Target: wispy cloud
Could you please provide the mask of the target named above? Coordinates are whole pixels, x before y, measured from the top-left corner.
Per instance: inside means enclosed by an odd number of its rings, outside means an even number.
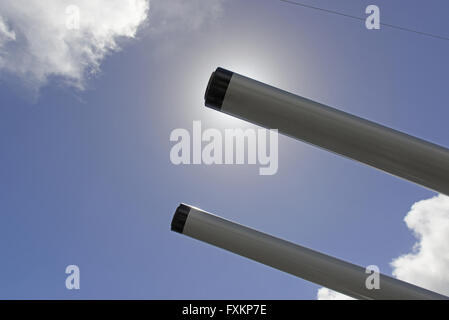
[[[222,15],[224,0],[191,0],[187,1],[183,0],[151,0],[150,27],[150,31],[157,34],[184,31],[195,31],[215,20]]]
[[[443,195],[439,195],[429,199],[420,201],[414,204],[404,219],[407,226],[413,233],[417,240],[410,253],[405,254],[393,260],[391,264],[393,268],[393,276],[399,279],[445,295],[449,295],[449,197]],[[320,288],[318,291],[318,299],[323,300],[338,300],[350,298],[346,296],[326,288]]]

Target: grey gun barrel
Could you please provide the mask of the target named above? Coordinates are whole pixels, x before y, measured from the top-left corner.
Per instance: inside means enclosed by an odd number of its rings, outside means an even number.
[[[449,196],[449,150],[440,146],[358,117],[287,92],[219,67],[211,76],[205,95],[205,104],[209,107],[269,129],[277,129],[281,133],[358,161]]]
[[[264,264],[347,295],[359,299],[439,299],[449,299],[447,297],[411,284],[380,274],[379,279],[379,289],[367,289],[366,282],[369,275],[364,268],[312,250],[272,236],[224,219],[191,206],[181,204],[177,209],[174,215],[171,226],[172,230]]]

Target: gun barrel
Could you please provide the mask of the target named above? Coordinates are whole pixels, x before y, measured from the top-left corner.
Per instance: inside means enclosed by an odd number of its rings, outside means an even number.
[[[413,182],[438,192],[449,195],[449,150],[440,146],[375,123],[307,99],[287,92],[219,67],[211,76],[205,95],[205,104],[209,107],[269,129],[278,129],[280,133],[303,141],[371,166],[391,174]]]
[[[177,208],[172,221],[171,230],[213,245],[280,270],[358,299],[448,299],[447,297],[402,281],[380,274],[379,279],[379,289],[367,289],[366,282],[369,275],[364,268],[309,249],[224,219],[197,208],[182,204]]]

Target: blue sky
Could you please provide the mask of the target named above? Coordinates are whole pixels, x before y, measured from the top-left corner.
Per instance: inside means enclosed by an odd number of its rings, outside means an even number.
[[[259,230],[364,266],[375,264],[386,274],[392,274],[391,260],[411,252],[417,240],[404,221],[413,203],[436,196],[433,192],[352,161],[286,137],[279,138],[279,170],[275,176],[259,176],[255,165],[173,165],[170,160],[170,132],[177,127],[191,130],[193,120],[200,120],[207,128],[255,128],[251,125],[203,107],[204,91],[211,72],[220,66],[442,145],[449,146],[447,126],[449,93],[447,86],[449,42],[383,27],[379,30],[367,30],[363,22],[318,12],[271,0],[192,1],[192,5],[177,6],[178,0],[152,0],[148,22],[142,22],[135,38],[116,31],[121,50],[103,56],[96,75],[75,77],[49,72],[44,80],[36,76],[34,65],[24,74],[14,64],[20,65],[0,38],[0,227],[2,260],[0,266],[0,298],[139,299],[315,299],[319,286],[170,231],[170,221],[178,203],[184,202]],[[448,3],[444,1],[322,1],[303,2],[363,17],[366,5],[377,4],[381,11],[381,21],[449,36]],[[65,289],[65,267],[71,264],[79,265],[81,273],[81,290]],[[13,5],[1,2],[0,16],[14,31]],[[432,280],[444,286],[433,290],[449,292],[449,276],[437,273]],[[425,285],[422,274],[415,270],[406,280]],[[439,268],[449,261],[447,254],[442,253],[443,262],[437,261]],[[51,55],[52,47],[42,49]],[[73,46],[84,44],[78,39]],[[442,208],[443,217],[449,209]]]

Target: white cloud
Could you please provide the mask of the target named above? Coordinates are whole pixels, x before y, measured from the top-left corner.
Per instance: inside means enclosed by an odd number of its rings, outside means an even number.
[[[327,288],[320,288],[318,291],[317,295],[317,299],[320,300],[353,300],[353,298],[329,289]]]
[[[441,195],[429,199],[420,201],[414,204],[404,220],[408,226],[413,232],[418,241],[414,245],[411,253],[400,256],[391,263],[394,269],[392,274],[397,278],[414,284],[445,295],[449,295],[449,197]]]
[[[407,226],[413,233],[417,240],[410,253],[402,255],[392,261],[393,272],[393,276],[399,279],[445,295],[449,295],[449,197],[443,195],[439,195],[429,199],[420,201],[414,204],[404,219]],[[337,300],[350,298],[346,296],[326,288],[322,288],[318,290],[318,299],[322,300],[326,299]]]
[[[0,0],[0,72],[15,75],[33,88],[38,88],[45,84],[51,76],[61,77],[65,82],[82,89],[87,75],[97,72],[102,61],[107,54],[120,49],[117,41],[121,38],[134,38],[139,27],[146,19],[149,6],[148,0],[32,0],[20,1]],[[79,8],[79,29],[69,28],[75,24],[67,24],[76,17],[76,12],[68,10],[69,6]]]

